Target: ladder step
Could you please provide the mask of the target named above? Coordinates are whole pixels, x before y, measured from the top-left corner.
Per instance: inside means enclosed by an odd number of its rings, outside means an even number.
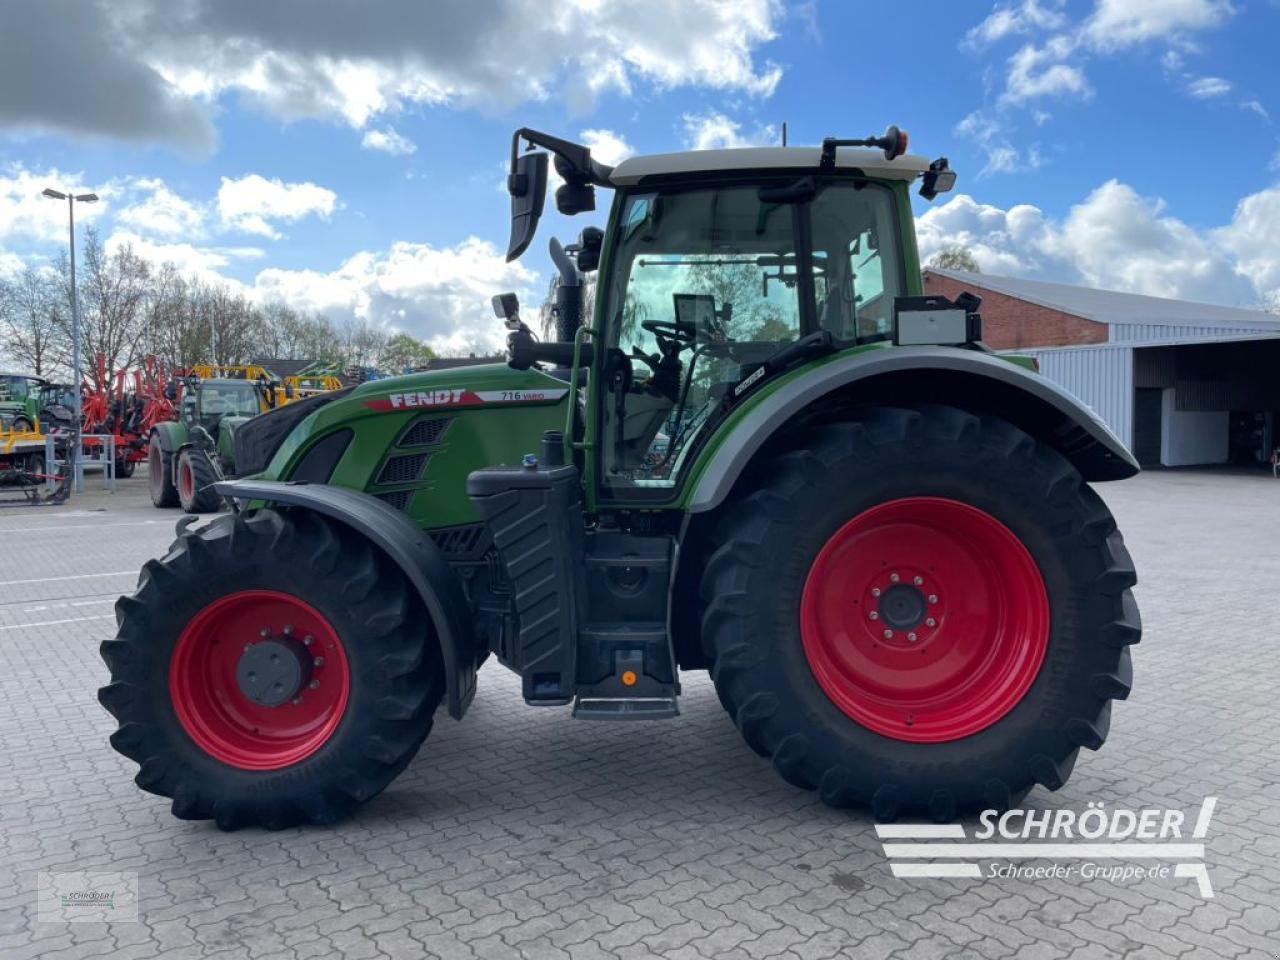
[[[588,720],[630,721],[674,718],[680,715],[676,696],[643,698],[619,698],[579,697],[575,700],[572,717]]]

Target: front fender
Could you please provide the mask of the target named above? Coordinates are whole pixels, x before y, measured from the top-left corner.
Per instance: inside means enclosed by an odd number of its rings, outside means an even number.
[[[159,437],[161,448],[167,454],[174,454],[189,442],[189,433],[185,424],[175,421],[165,421],[155,425],[152,429],[153,433]]]
[[[446,674],[446,701],[450,715],[459,720],[474,697],[476,687],[475,642],[465,596],[459,581],[430,537],[407,517],[370,494],[342,487],[255,480],[217,482],[214,489],[224,497],[313,510],[341,523],[365,537],[396,564],[420,596],[436,629]]]
[[[712,443],[696,470],[687,507],[692,513],[710,511],[724,501],[748,462],[780,428],[815,404],[836,397],[851,403],[935,402],[999,416],[1059,451],[1089,481],[1122,479],[1139,473],[1139,464],[1107,425],[1087,406],[1053,382],[1017,364],[988,353],[937,346],[903,347],[859,351],[806,368],[734,415],[722,428],[724,440]]]

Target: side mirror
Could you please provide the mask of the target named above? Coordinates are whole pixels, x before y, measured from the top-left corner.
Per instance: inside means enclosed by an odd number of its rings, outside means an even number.
[[[576,168],[560,154],[555,157],[556,169],[565,182],[556,192],[556,205],[559,213],[570,216],[595,210],[595,189],[583,172]]]
[[[498,318],[509,320],[519,315],[519,304],[517,295],[512,292],[494,295],[491,300],[492,306],[495,314]]]
[[[512,199],[511,214],[511,232],[506,260],[509,262],[519,257],[527,248],[534,237],[545,202],[548,167],[548,154],[540,152],[520,154],[515,160],[512,171],[508,178],[508,191]]]
[[[586,272],[594,271],[598,268],[599,264],[604,234],[600,228],[588,226],[582,230],[577,244],[576,263],[579,270]]]

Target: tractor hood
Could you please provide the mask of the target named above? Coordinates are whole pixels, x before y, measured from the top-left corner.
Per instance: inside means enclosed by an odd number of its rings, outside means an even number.
[[[299,401],[243,424],[236,432],[238,474],[259,479],[328,484],[366,491],[408,514],[424,528],[475,522],[478,518],[465,492],[466,477],[474,470],[497,464],[519,464],[525,454],[538,451],[545,431],[565,429],[570,385],[538,369],[516,370],[502,362],[445,369],[368,382],[347,391]],[[253,447],[254,457],[239,456]]]

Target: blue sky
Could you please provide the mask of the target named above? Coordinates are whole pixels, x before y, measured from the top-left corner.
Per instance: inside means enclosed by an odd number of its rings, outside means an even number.
[[[607,161],[634,152],[776,142],[785,119],[792,144],[873,133],[894,122],[911,131],[913,152],[948,156],[961,177],[955,194],[917,209],[924,255],[953,242],[971,246],[984,270],[1248,306],[1280,297],[1280,88],[1273,51],[1280,20],[1277,0],[1019,0],[994,4],[670,0],[471,3],[386,0],[321,9],[302,0],[165,3],[160,0],[12,0],[0,38],[0,273],[55,257],[64,236],[64,211],[35,197],[46,183],[97,189],[106,201],[88,214],[105,239],[271,299],[396,326],[451,351],[496,345],[502,332],[485,307],[489,293],[514,287],[536,301],[549,275],[543,244],[553,231],[571,237],[589,220],[548,217],[535,249],[517,266],[503,263],[508,203],[501,187],[511,130],[522,124],[588,140]]]

